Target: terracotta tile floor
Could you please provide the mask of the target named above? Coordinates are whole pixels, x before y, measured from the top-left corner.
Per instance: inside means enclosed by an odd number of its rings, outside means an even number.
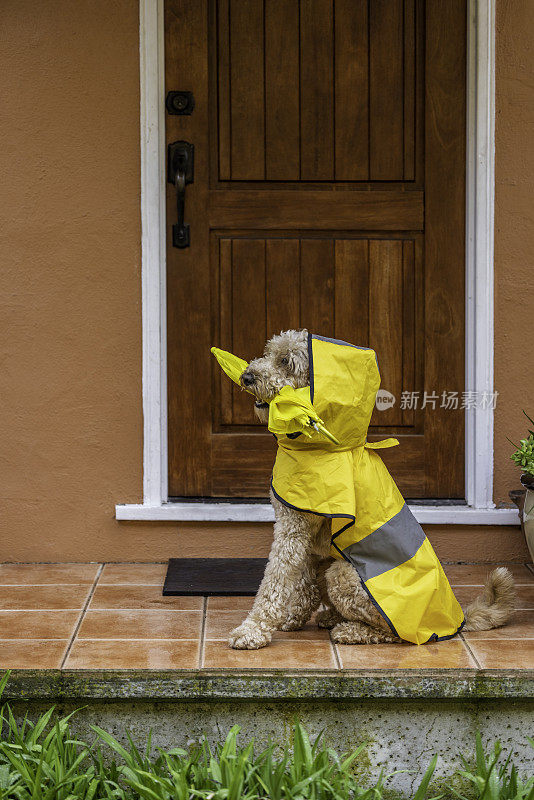
[[[233,651],[226,644],[227,633],[243,619],[253,599],[248,597],[162,597],[161,590],[166,570],[166,564],[0,564],[0,668],[27,669],[215,669],[362,670],[385,669],[534,669],[534,566],[517,564],[511,567],[518,587],[518,609],[510,625],[493,631],[465,633],[451,640],[417,648],[411,645],[335,646],[328,633],[310,622],[302,632],[276,632],[271,645],[258,651]],[[478,594],[490,567],[478,564],[444,566],[460,602],[466,603]]]

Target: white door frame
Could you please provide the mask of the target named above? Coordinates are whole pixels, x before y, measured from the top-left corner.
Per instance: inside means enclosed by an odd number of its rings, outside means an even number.
[[[144,417],[143,503],[116,505],[116,518],[124,520],[273,521],[273,511],[268,503],[189,502],[169,503],[167,485],[167,433],[166,270],[164,65],[164,0],[140,0],[141,166],[142,274],[143,404]],[[466,262],[466,391],[493,393],[494,320],[493,315],[494,154],[495,0],[468,0],[467,131]],[[416,517],[421,523],[519,524],[516,509],[496,509],[493,502],[493,409],[477,407],[466,411],[466,506],[412,506]]]

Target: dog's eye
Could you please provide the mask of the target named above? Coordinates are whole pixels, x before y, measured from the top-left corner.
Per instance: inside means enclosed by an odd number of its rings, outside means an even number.
[[[287,366],[289,363],[289,358],[287,357],[283,357],[281,360],[281,364],[285,366]]]

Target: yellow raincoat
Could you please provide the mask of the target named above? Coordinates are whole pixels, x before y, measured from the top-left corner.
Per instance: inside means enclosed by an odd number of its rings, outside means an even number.
[[[279,400],[285,389],[270,403],[269,428],[277,435],[278,449],[272,476],[272,489],[278,500],[289,507],[332,518],[331,556],[346,560],[354,566],[366,591],[395,634],[404,640],[418,644],[453,637],[464,625],[464,616],[431,545],[406,504],[377,451],[398,444],[396,438],[368,444],[367,433],[380,381],[374,350],[310,334],[308,342],[310,387],[286,393],[289,401],[292,392],[299,393],[310,403],[320,424],[337,444],[320,431],[304,427],[301,408],[292,415],[290,409],[280,416]]]

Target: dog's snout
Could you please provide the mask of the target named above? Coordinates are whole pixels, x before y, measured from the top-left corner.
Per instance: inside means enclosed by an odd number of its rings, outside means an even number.
[[[254,383],[255,379],[253,374],[249,371],[245,371],[242,375],[241,377],[241,381],[244,387],[251,387]]]

